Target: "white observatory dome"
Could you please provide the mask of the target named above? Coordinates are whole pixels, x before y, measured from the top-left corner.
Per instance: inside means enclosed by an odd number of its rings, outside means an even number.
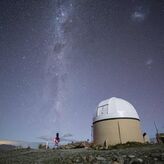
[[[96,117],[94,117],[93,122],[96,122],[102,120],[111,119],[128,118],[126,119],[130,118],[139,120],[139,117],[134,107],[128,102],[120,98],[112,97],[112,98],[105,100],[99,103],[97,110]]]

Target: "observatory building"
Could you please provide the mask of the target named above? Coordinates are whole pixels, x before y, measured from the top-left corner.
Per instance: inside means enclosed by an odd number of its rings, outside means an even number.
[[[97,108],[97,112],[95,117],[93,119],[93,141],[95,144],[102,145],[106,144],[107,145],[112,145],[129,142],[139,142],[144,143],[143,138],[140,126],[140,120],[138,115],[134,107],[128,102],[120,98],[113,97],[113,98],[108,99],[101,102],[99,104]]]

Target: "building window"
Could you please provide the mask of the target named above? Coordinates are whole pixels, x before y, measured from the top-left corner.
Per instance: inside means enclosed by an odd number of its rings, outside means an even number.
[[[108,105],[104,105],[104,106],[99,107],[98,111],[99,109],[99,115],[104,115],[108,114]]]

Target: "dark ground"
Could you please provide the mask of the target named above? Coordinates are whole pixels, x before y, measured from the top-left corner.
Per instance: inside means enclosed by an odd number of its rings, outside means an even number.
[[[67,164],[76,163],[81,163],[106,164],[137,164],[141,163],[146,164],[164,164],[164,145],[148,145],[146,146],[134,147],[108,150],[104,150],[80,149],[65,149],[67,150],[62,149],[50,150],[52,149],[46,150],[29,149],[7,150],[1,150],[0,153],[0,164],[58,164],[63,163]]]

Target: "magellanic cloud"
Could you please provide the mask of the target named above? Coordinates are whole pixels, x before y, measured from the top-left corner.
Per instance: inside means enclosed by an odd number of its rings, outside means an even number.
[[[139,6],[135,8],[131,15],[131,17],[132,21],[139,22],[140,22],[144,21],[147,17],[149,13],[149,9],[145,7],[141,6]]]
[[[153,64],[153,60],[150,58],[151,59],[147,59],[145,63],[145,65],[147,65],[148,66]]]

